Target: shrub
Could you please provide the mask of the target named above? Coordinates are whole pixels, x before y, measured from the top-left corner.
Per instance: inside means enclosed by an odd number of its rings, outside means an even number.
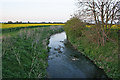
[[[76,38],[82,36],[82,31],[85,27],[85,23],[84,23],[79,19],[76,17],[75,17],[71,18],[71,19],[67,21],[66,26],[65,24],[64,29],[66,32],[68,37],[71,37]],[[69,35],[71,36],[68,36]]]

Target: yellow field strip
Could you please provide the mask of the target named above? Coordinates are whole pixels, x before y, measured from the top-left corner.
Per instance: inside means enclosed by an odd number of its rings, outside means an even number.
[[[120,29],[120,25],[112,25],[112,27],[110,28],[115,29]],[[86,27],[91,27],[95,25],[93,25],[86,25]],[[107,27],[109,28],[109,24]]]
[[[66,25],[64,24],[0,24],[0,29],[3,28],[1,29],[13,28],[20,27],[24,27],[37,26],[50,26],[54,25],[52,26],[57,25]],[[120,25],[113,25],[112,28],[115,29],[120,29]],[[91,27],[95,25],[93,25],[86,25],[86,27]]]
[[[59,25],[66,25],[64,24],[2,24],[2,28],[1,26],[0,28],[4,29],[7,28],[13,28],[20,27],[24,27],[37,26],[46,26]]]

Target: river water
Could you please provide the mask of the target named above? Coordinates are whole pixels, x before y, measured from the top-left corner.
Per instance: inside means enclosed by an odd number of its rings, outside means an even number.
[[[106,78],[106,77],[105,73],[92,62],[86,57],[81,54],[81,53],[76,50],[68,43],[67,43],[66,39],[67,41],[66,33],[64,32],[60,33],[59,33],[51,36],[49,41],[49,45],[47,46],[51,47],[50,52],[49,50],[48,65],[47,71],[48,75],[48,78]]]

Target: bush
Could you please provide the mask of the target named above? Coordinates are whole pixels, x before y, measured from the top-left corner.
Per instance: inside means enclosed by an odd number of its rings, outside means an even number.
[[[71,37],[76,38],[82,36],[82,30],[84,29],[85,25],[81,20],[75,17],[71,18],[71,19],[67,21],[66,26],[65,24],[64,29],[66,32],[68,37]],[[69,35],[70,36],[68,36],[68,35]]]

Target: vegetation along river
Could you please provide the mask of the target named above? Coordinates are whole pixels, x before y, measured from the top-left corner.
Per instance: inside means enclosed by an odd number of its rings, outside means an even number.
[[[93,62],[79,52],[72,47],[67,41],[66,33],[64,32],[60,33],[59,33],[51,36],[49,41],[49,45],[48,45],[50,48],[48,60],[48,66],[47,68],[48,78],[107,78],[107,77],[103,71],[104,70],[102,70],[96,66]]]

